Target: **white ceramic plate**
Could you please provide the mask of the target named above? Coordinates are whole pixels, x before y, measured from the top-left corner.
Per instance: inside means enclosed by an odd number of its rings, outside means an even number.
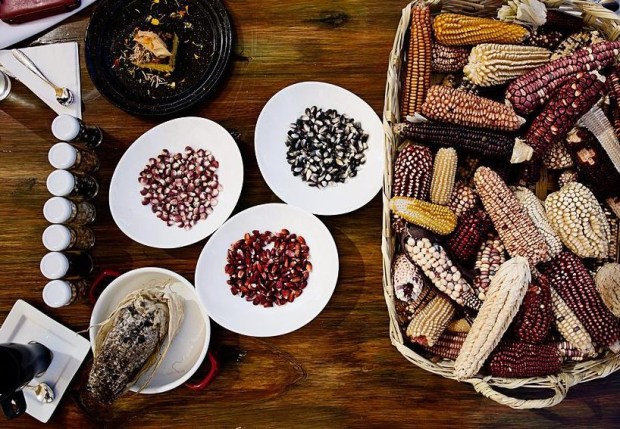
[[[127,150],[117,165],[110,184],[109,199],[111,213],[118,227],[130,238],[144,245],[159,248],[176,248],[192,244],[209,236],[230,216],[239,198],[243,182],[243,162],[238,148],[234,140],[224,128],[209,119],[195,117],[186,117],[168,121],[151,129],[138,138]],[[190,146],[195,150],[208,149],[219,163],[217,174],[223,189],[218,196],[218,204],[211,215],[200,221],[188,230],[175,226],[169,226],[152,212],[150,205],[142,205],[141,186],[138,181],[139,174],[148,163],[149,158],[156,157],[166,148],[172,153],[184,152],[186,146]]]
[[[367,204],[381,189],[384,164],[384,136],[381,121],[376,113],[364,100],[347,90],[331,84],[319,82],[302,82],[283,89],[273,96],[264,107],[258,119],[255,132],[255,151],[260,170],[265,180],[273,192],[284,201],[318,215],[335,215],[351,212]],[[345,183],[332,184],[324,188],[311,187],[298,176],[293,176],[286,158],[286,138],[291,125],[304,113],[305,109],[314,105],[324,109],[336,109],[341,115],[345,113],[361,123],[363,129],[369,136],[366,153],[367,162],[359,167],[357,177],[347,179]]]
[[[34,393],[31,389],[23,390],[27,407],[26,412],[34,418],[44,423],[50,419],[75,374],[88,353],[90,345],[88,340],[57,322],[22,300],[17,300],[0,329],[0,343],[8,343],[12,342],[25,344],[31,341],[35,341],[49,348],[53,354],[52,362],[46,371],[40,377],[36,377],[28,384],[33,385],[44,382],[54,389],[55,399],[52,403],[44,404],[37,400]]]
[[[172,290],[184,299],[184,318],[180,329],[174,339],[166,356],[147,387],[139,392],[146,394],[152,394],[164,392],[175,388],[189,379],[203,362],[207,351],[210,339],[210,324],[208,315],[199,300],[193,285],[181,276],[171,271],[160,268],[148,267],[130,271],[115,279],[103,292],[98,299],[91,315],[89,335],[91,339],[91,344],[94,352],[94,340],[99,329],[97,325],[104,320],[117,308],[118,304],[130,293],[146,286],[161,284],[167,280],[173,279]],[[130,390],[134,392],[138,391],[150,376],[150,372],[146,372]]]
[[[198,295],[212,319],[225,328],[241,334],[258,337],[267,337],[285,334],[300,328],[315,318],[327,304],[333,293],[337,282],[339,265],[337,248],[329,231],[319,219],[299,208],[283,204],[266,204],[250,208],[234,216],[221,227],[208,241],[199,258],[195,274],[195,282]],[[232,294],[226,282],[228,278],[224,271],[229,247],[246,233],[254,230],[278,232],[283,228],[304,237],[309,247],[310,257],[313,267],[306,287],[301,295],[292,302],[284,305],[267,308],[260,305],[255,306],[240,296]]]

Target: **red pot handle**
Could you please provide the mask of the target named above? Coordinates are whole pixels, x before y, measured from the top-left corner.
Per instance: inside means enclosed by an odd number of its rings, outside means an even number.
[[[94,305],[99,297],[94,294],[102,282],[107,279],[112,278],[118,278],[121,274],[114,270],[103,270],[99,275],[94,281],[91,286],[88,295],[89,301]]]
[[[209,370],[205,377],[201,380],[197,382],[186,382],[185,385],[188,388],[194,391],[200,391],[206,388],[214,379],[219,371],[219,364],[213,353],[211,351],[207,351],[207,357],[210,365]]]

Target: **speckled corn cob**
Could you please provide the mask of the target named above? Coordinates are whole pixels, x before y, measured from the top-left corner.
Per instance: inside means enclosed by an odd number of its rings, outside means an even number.
[[[582,31],[571,35],[560,43],[558,47],[554,51],[550,59],[554,60],[572,55],[577,51],[591,45],[605,41],[598,31]]]
[[[566,81],[578,73],[601,69],[609,65],[620,52],[620,42],[604,42],[580,50],[572,55],[552,61],[527,73],[513,81],[508,87],[506,93],[506,100],[510,103],[517,113],[525,115],[529,114],[542,105],[554,94],[559,87],[564,85]]]
[[[613,212],[609,207],[603,207],[603,210],[610,228],[610,239],[608,249],[608,253],[607,262],[620,262],[619,244],[620,236],[620,219]]]
[[[414,264],[403,254],[399,254],[394,259],[392,274],[392,278],[395,295],[398,299],[407,302],[414,301],[419,297],[424,285],[421,272],[418,267]]]
[[[464,215],[475,208],[478,202],[478,198],[474,189],[461,182],[457,182],[454,188],[448,207],[455,213],[458,218]]]
[[[456,151],[452,148],[440,148],[435,157],[430,191],[431,201],[435,204],[444,205],[448,204],[453,190],[458,160]]]
[[[431,65],[431,51],[432,47],[431,42],[431,22],[430,11],[427,6],[416,6],[412,8],[409,47],[405,67],[406,67],[402,90],[401,103],[401,117],[412,116],[418,111],[426,96],[426,92],[430,85]]]
[[[542,203],[531,190],[523,187],[515,187],[513,190],[514,195],[519,201],[527,214],[543,236],[549,248],[549,260],[559,254],[562,250],[562,242],[549,223],[544,207]]]
[[[421,108],[422,114],[428,118],[433,120],[465,126],[510,131],[516,130],[525,122],[523,118],[517,116],[511,108],[501,103],[444,86],[434,85],[429,90],[425,101]]]
[[[547,63],[551,54],[547,49],[529,46],[515,45],[485,44],[480,44],[473,48],[468,58],[468,62],[463,71],[466,78],[476,85],[485,87],[503,84],[522,75],[528,71]]]
[[[557,373],[561,370],[563,360],[558,348],[549,345],[537,344],[531,344],[520,342],[505,342],[500,344],[490,357],[487,367],[491,375],[497,377],[517,378],[530,377],[540,377]]]
[[[607,82],[609,91],[610,101],[611,118],[615,131],[616,135],[620,135],[620,66],[615,66],[609,73]]]
[[[526,40],[524,44],[528,46],[535,46],[540,47],[551,50],[555,50],[560,44],[564,40],[565,36],[561,32],[557,31],[539,28],[530,32],[530,37]]]
[[[394,180],[392,188],[392,196],[416,198],[422,200],[426,200],[429,195],[433,163],[433,157],[430,148],[423,146],[412,144],[402,149],[398,154],[395,162],[394,173]]]
[[[435,37],[439,43],[450,46],[461,46],[474,45],[482,43],[501,43],[506,44],[519,43],[525,40],[529,33],[526,29],[518,25],[501,22],[496,20],[449,13],[443,13],[434,18],[433,26]]]
[[[438,289],[458,304],[462,306],[466,306],[476,310],[479,308],[481,303],[471,288],[458,269],[452,262],[441,245],[438,243],[433,243],[427,238],[417,238],[409,237],[405,243],[405,249],[409,258],[422,269],[424,273]]]
[[[416,314],[417,314],[440,293],[433,287],[425,284],[417,298],[408,302],[397,300],[394,302],[399,323],[401,327],[406,327]]]
[[[457,90],[467,93],[475,95],[479,95],[480,93],[480,87],[474,84],[470,81],[464,77],[463,77],[457,88]]]
[[[514,145],[514,138],[505,134],[484,129],[465,127],[439,123],[428,122],[424,123],[411,123],[397,124],[394,128],[395,132],[402,137],[429,144],[434,146],[451,147],[461,151],[474,153],[493,158],[508,158],[512,153]]]
[[[407,221],[440,235],[446,235],[452,232],[456,226],[457,219],[455,214],[447,207],[427,202],[412,198],[400,197],[393,197],[390,201],[390,208],[394,215],[404,218]]]
[[[577,122],[600,99],[606,87],[599,74],[589,73],[583,75],[579,74],[567,80],[565,84],[558,89],[557,94],[553,96],[533,121],[523,139],[534,150],[534,158],[538,159],[542,158],[551,146],[565,138],[566,134],[575,126]]]
[[[511,330],[517,340],[528,343],[541,343],[547,338],[553,319],[553,312],[551,300],[551,293],[548,278],[540,273],[530,284],[528,290],[516,316],[511,326]]]
[[[607,263],[600,268],[596,274],[595,279],[596,288],[602,298],[603,302],[610,311],[615,316],[620,318],[620,264],[616,263]]]
[[[462,182],[466,185],[472,187],[475,185],[473,180],[475,172],[481,164],[481,158],[474,156],[471,154],[465,154],[457,168],[457,180]]]
[[[508,328],[526,294],[531,277],[528,261],[521,257],[515,257],[502,265],[492,281],[486,299],[483,303],[457,358],[454,367],[454,375],[460,380],[471,378],[477,374]]]
[[[498,236],[494,234],[489,234],[486,240],[481,246],[476,256],[474,284],[474,289],[481,300],[485,299],[488,292],[488,288],[494,275],[502,264],[506,261],[505,252],[505,248]]]
[[[449,332],[445,331],[436,341],[432,347],[424,347],[427,351],[434,355],[445,359],[454,360],[456,359],[459,353],[467,335],[466,333]]]
[[[499,235],[508,252],[512,256],[525,256],[532,267],[542,260],[548,260],[550,250],[543,236],[530,218],[525,212],[519,201],[500,177],[492,170],[486,167],[479,167],[474,178],[477,192]]]
[[[567,184],[558,191],[548,195],[545,201],[545,207],[549,223],[565,245],[578,256],[585,258],[607,258],[608,246],[610,239],[610,229],[605,215],[600,205],[590,190],[580,183],[575,182]]]
[[[582,323],[594,342],[603,347],[608,347],[616,352],[620,351],[620,325],[617,318],[608,310],[598,293],[593,279],[589,274],[586,268],[578,257],[568,251],[564,251],[557,257],[542,267],[550,282],[551,287],[555,290]],[[569,338],[565,338],[577,346],[579,346]]]
[[[438,295],[423,309],[419,313],[414,316],[406,330],[406,334],[412,342],[432,347],[440,336],[445,330],[450,321],[454,316],[456,311],[451,302],[445,297]]]
[[[580,362],[585,360],[591,358],[591,356],[589,356],[580,351],[577,347],[573,346],[570,342],[566,341],[554,341],[546,344],[553,347],[554,347],[558,350],[562,358],[566,362]]]
[[[432,71],[438,73],[447,73],[461,71],[467,63],[467,59],[469,55],[469,49],[460,47],[446,46],[436,43],[432,47]]]
[[[479,209],[471,211],[459,218],[456,229],[449,237],[446,243],[448,248],[459,262],[466,263],[472,262],[475,258],[478,250],[487,237],[488,234],[492,228],[492,224],[487,214],[483,211]]]
[[[565,142],[562,139],[551,146],[543,158],[543,163],[546,168],[553,170],[564,169],[573,167],[575,165],[570,153],[566,146]]]
[[[551,288],[552,307],[554,316],[554,323],[558,331],[562,336],[582,353],[587,356],[593,356],[595,353],[595,348],[590,335],[575,313],[565,302],[555,289]]]
[[[580,179],[579,173],[575,170],[572,169],[564,171],[559,175],[558,180],[558,188],[561,188],[567,184],[570,183],[579,181]]]

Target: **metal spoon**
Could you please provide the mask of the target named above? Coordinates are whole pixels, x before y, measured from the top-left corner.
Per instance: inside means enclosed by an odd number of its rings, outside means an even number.
[[[54,401],[55,395],[53,389],[46,383],[42,382],[34,386],[27,385],[26,388],[33,390],[38,401],[45,403],[50,403]]]
[[[59,87],[52,83],[37,67],[32,60],[28,57],[19,49],[13,49],[11,52],[16,59],[32,72],[54,89],[56,98],[59,104],[65,106],[69,106],[74,101],[74,97],[70,90],[64,87]]]

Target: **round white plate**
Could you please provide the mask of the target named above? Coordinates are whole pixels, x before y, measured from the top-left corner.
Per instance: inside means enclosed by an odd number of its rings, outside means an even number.
[[[210,340],[210,322],[207,313],[199,300],[195,289],[191,283],[177,273],[165,269],[153,267],[147,267],[130,271],[115,279],[100,295],[93,309],[91,317],[89,334],[93,351],[95,346],[95,339],[99,329],[98,324],[107,319],[125,297],[132,292],[147,286],[158,285],[172,278],[171,290],[181,296],[184,302],[184,318],[180,329],[177,333],[166,356],[157,370],[148,386],[139,392],[147,394],[161,393],[173,389],[188,380],[197,370],[204,360]],[[144,384],[150,375],[148,371],[137,380],[130,390],[136,393]]]
[[[192,244],[207,237],[223,224],[233,211],[241,192],[243,181],[243,164],[240,152],[234,140],[226,130],[218,124],[208,119],[196,117],[186,117],[168,121],[151,129],[138,138],[127,150],[117,165],[110,184],[109,201],[112,217],[120,229],[129,237],[139,243],[156,248],[176,248]],[[195,224],[191,229],[186,230],[175,225],[169,226],[152,212],[150,205],[142,205],[141,186],[138,181],[139,175],[151,158],[160,155],[163,149],[167,149],[172,153],[184,152],[186,146],[190,146],[195,150],[208,149],[219,163],[217,174],[223,189],[218,196],[218,204],[211,215]]]
[[[273,96],[264,107],[258,119],[255,131],[255,148],[258,165],[265,180],[273,192],[284,201],[319,215],[336,215],[351,212],[367,204],[381,189],[384,164],[384,135],[381,120],[371,107],[361,98],[347,90],[331,84],[319,82],[302,82],[283,89]],[[366,163],[360,166],[356,177],[350,178],[344,183],[331,184],[324,188],[311,187],[298,176],[294,176],[286,157],[287,148],[285,144],[291,125],[304,113],[305,109],[314,105],[324,109],[335,109],[341,114],[346,114],[360,123],[365,133],[369,134]]]
[[[212,319],[225,328],[240,334],[258,337],[267,337],[285,334],[298,329],[313,320],[327,304],[337,284],[339,264],[337,248],[329,231],[319,219],[303,210],[286,204],[266,204],[250,208],[236,215],[229,220],[209,239],[198,260],[195,275],[195,283],[198,295]],[[224,271],[227,260],[227,251],[232,244],[243,237],[245,233],[253,230],[278,232],[283,228],[304,237],[309,247],[310,257],[313,267],[308,279],[308,283],[302,294],[292,302],[283,305],[266,308],[260,305],[254,305],[238,295],[233,295],[226,282],[229,277]]]

